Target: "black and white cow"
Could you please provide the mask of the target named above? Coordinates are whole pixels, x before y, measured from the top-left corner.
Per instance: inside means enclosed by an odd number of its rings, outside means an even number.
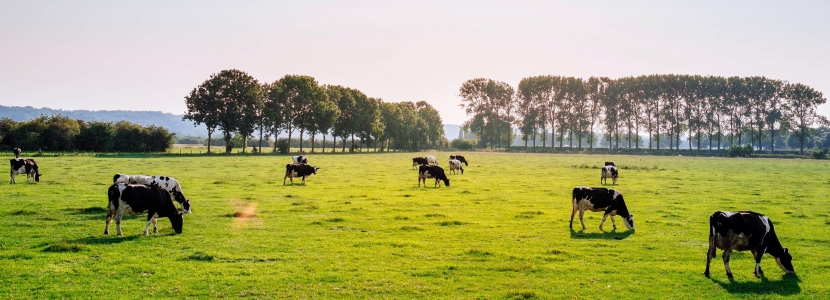
[[[615,223],[614,216],[619,215],[628,229],[634,231],[634,216],[629,213],[621,193],[613,189],[601,188],[593,188],[582,186],[578,186],[573,189],[572,198],[573,207],[570,222],[570,228],[573,228],[572,223],[576,212],[579,211],[579,219],[583,230],[586,230],[583,217],[585,210],[594,212],[605,211],[599,227],[602,231],[603,223],[610,214],[614,230],[617,228]]]
[[[315,173],[321,168],[311,166],[304,164],[286,164],[286,171],[284,179],[284,186],[285,184],[285,179],[288,177],[293,185],[293,177],[302,177],[302,184],[305,185],[305,181],[306,177],[310,176]]]
[[[612,184],[616,184],[616,183],[618,176],[618,171],[616,167],[611,165],[607,165],[601,168],[601,184],[607,184],[607,178],[611,178],[612,180]]]
[[[187,199],[183,193],[183,190],[179,181],[171,177],[163,176],[131,175],[121,174],[115,174],[113,178],[113,184],[123,183],[126,184],[133,184],[156,185],[164,189],[170,193],[173,200],[179,203],[182,212],[188,214],[192,213],[190,200]]]
[[[464,172],[464,170],[461,164],[462,163],[460,160],[454,159],[449,160],[451,174],[457,174],[457,173],[459,169],[462,175]]]
[[[722,256],[726,272],[729,278],[733,277],[729,263],[730,257],[733,250],[742,251],[750,250],[756,262],[754,274],[758,278],[764,273],[761,269],[760,262],[764,254],[768,253],[774,257],[779,267],[787,274],[795,273],[792,263],[792,258],[787,249],[782,246],[774,230],[773,223],[764,215],[750,211],[731,212],[718,211],[710,215],[709,245],[704,276],[710,277],[710,261],[716,257],[716,248],[724,250]]]
[[[450,159],[456,159],[464,163],[466,167],[467,165],[468,167],[468,163],[467,161],[463,156],[459,155],[450,155]]]
[[[26,174],[27,178],[27,183],[30,179],[30,176],[36,182],[38,182],[42,174],[39,173],[38,166],[35,160],[31,159],[24,159],[16,158],[10,160],[10,184],[16,183],[15,177],[18,175]]]
[[[178,210],[174,204],[169,192],[155,185],[131,184],[118,183],[111,186],[108,190],[108,211],[104,235],[109,234],[109,226],[113,217],[115,217],[118,236],[123,235],[121,228],[121,221],[124,214],[134,215],[147,213],[147,219],[144,231],[144,236],[149,236],[148,228],[153,222],[154,232],[158,232],[157,221],[157,217],[165,217],[170,220],[173,230],[178,234],[182,233],[183,221],[183,216]]]
[[[612,161],[606,161],[604,164],[604,166],[614,166],[616,167],[615,163]]]
[[[293,162],[295,164],[307,164],[307,157],[302,155],[298,156],[292,156]]]
[[[19,148],[13,148],[13,150],[15,158],[19,158],[21,154],[22,150]]]
[[[450,187],[450,181],[447,177],[443,169],[439,166],[419,165],[418,183],[420,188],[420,186],[422,179],[426,188],[426,178],[435,178],[435,183],[434,187],[439,187],[439,180],[443,181],[446,187]]]
[[[429,163],[425,157],[414,157],[412,160],[412,166],[413,168],[418,165],[428,165]]]

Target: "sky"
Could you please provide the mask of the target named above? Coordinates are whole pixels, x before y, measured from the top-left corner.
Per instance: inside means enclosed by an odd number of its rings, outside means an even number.
[[[184,114],[184,95],[222,69],[238,69],[263,82],[273,82],[287,74],[310,75],[320,83],[347,86],[388,102],[425,100],[438,110],[445,124],[461,124],[467,119],[457,92],[463,81],[480,77],[503,81],[515,87],[522,78],[540,75],[625,77],[649,74],[689,74],[727,76],[761,76],[805,84],[830,96],[830,1],[12,1],[0,0],[0,105],[44,107],[68,110],[145,110]],[[830,103],[820,106],[819,113],[830,117]]]

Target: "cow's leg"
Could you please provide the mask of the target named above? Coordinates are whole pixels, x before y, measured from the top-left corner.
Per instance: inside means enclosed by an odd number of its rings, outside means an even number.
[[[579,216],[580,222],[582,226],[582,230],[585,230],[586,228],[584,222],[584,211],[585,210],[581,209],[579,211]]]
[[[615,221],[615,215],[611,215],[610,217],[612,222],[613,228],[615,231],[617,228]]]
[[[617,177],[613,177],[612,180],[613,185],[616,185]]]
[[[752,250],[753,255],[755,259],[756,263],[754,274],[757,277],[761,277],[763,274],[760,263],[763,257],[764,253],[764,251],[760,251]]]
[[[105,236],[109,234],[108,229],[113,217],[114,213],[112,210],[109,210],[107,216],[106,220],[106,224],[104,232]]]
[[[123,234],[121,228],[121,222],[123,215],[123,213],[116,213],[116,217],[115,215],[116,221],[117,235],[120,236],[124,235]]]
[[[722,256],[727,276],[730,278],[733,278],[733,273],[732,275],[731,269],[729,265],[729,262],[732,250],[730,249],[726,249],[728,250],[724,250]]]
[[[438,182],[440,181],[436,176],[435,181],[434,187],[438,187],[440,183]]]
[[[706,268],[704,274],[706,277],[710,277],[710,264],[712,259],[716,257],[716,253],[715,238],[714,236],[710,236],[709,242],[709,246],[706,257]]]
[[[158,233],[159,231],[158,232],[157,221],[157,216],[154,215],[152,219],[153,227],[154,230],[153,231],[154,233]]]
[[[284,186],[285,184],[285,180],[286,180],[288,176],[286,175],[284,178]]]
[[[13,170],[10,174],[11,180],[10,179],[10,184],[12,184],[16,183],[15,180],[15,175]]]
[[[155,213],[151,211],[148,214],[148,215],[144,231],[144,235],[147,236],[149,236],[149,227],[152,222],[154,218]]]
[[[305,180],[306,178],[305,174],[303,177],[302,175],[302,184],[305,185],[306,184]]]
[[[568,226],[572,229],[573,220],[577,210],[577,203],[576,199],[573,199],[572,212],[570,220],[570,225]]]

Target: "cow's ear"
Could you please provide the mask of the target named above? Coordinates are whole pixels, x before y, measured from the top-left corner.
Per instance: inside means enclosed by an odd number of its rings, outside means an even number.
[[[784,252],[787,253],[788,253],[788,248],[784,248]]]

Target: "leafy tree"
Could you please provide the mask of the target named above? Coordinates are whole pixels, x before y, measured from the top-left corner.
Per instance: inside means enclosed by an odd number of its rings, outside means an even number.
[[[829,123],[824,116],[818,115],[816,110],[819,105],[826,103],[826,99],[824,98],[822,93],[802,84],[788,84],[785,88],[785,96],[787,100],[788,113],[787,118],[794,128],[793,135],[799,140],[800,153],[803,154],[805,142],[809,132],[809,127],[818,124],[823,125]]]
[[[321,97],[325,97],[325,90],[319,86],[314,78],[309,76],[295,75],[285,75],[278,83],[279,88],[276,90],[275,101],[281,104],[284,128],[288,132],[290,141],[293,131],[299,129],[301,133],[301,146],[302,144],[302,134],[313,125],[313,103]]]

